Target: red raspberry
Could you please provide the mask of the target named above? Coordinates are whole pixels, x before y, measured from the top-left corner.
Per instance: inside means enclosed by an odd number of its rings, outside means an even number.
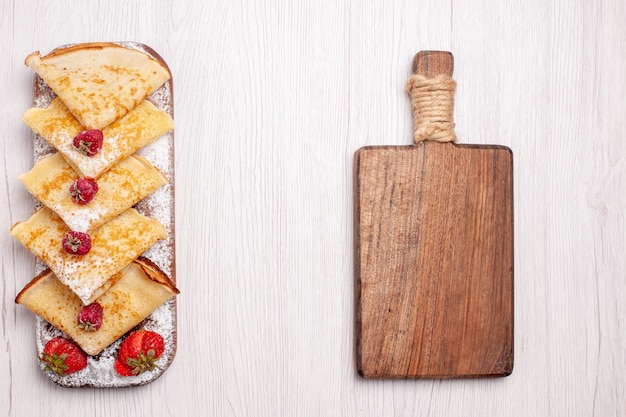
[[[103,134],[101,130],[95,129],[89,129],[81,132],[76,135],[73,140],[73,146],[79,150],[82,154],[89,156],[93,156],[99,152],[102,147],[103,141]]]
[[[76,203],[82,205],[86,204],[92,200],[95,196],[98,190],[98,185],[95,180],[91,178],[83,177],[84,178],[79,178],[70,186],[69,190],[72,200]]]
[[[62,245],[65,250],[70,254],[75,255],[84,255],[88,253],[91,248],[91,239],[89,235],[85,233],[73,231],[68,231],[64,237],[62,241]]]
[[[90,304],[83,307],[79,313],[77,317],[79,327],[88,332],[97,331],[101,327],[103,319],[103,310],[100,304],[95,302]]]

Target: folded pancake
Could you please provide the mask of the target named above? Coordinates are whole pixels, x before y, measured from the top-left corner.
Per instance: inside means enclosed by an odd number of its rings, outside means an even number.
[[[16,297],[16,303],[23,305],[66,334],[78,344],[88,355],[96,355],[142,321],[167,300],[179,292],[169,278],[152,262],[145,258],[139,258],[121,271],[114,285],[95,301],[100,304],[103,310],[103,320],[101,328],[94,332],[88,332],[78,326],[77,316],[84,305],[74,292],[60,282],[49,268],[33,279]]]
[[[31,54],[25,59],[25,64],[33,69],[60,98],[84,127],[91,129],[102,129],[134,108],[172,76],[167,67],[144,52],[111,43],[86,43],[78,45],[60,48],[42,57],[38,51]]]
[[[41,160],[30,171],[18,176],[32,195],[59,215],[71,230],[83,232],[88,232],[102,225],[129,208],[168,182],[166,177],[143,157],[136,155],[131,155],[114,166],[97,179],[98,190],[94,198],[84,205],[78,204],[71,199],[70,186],[80,177],[58,152]]]
[[[90,233],[91,243],[91,250],[83,256],[67,253],[62,245],[62,241],[69,228],[57,214],[47,207],[43,207],[34,213],[28,220],[17,223],[11,229],[12,235],[51,269],[61,282],[75,292],[84,304],[88,304],[104,293],[110,284],[109,279],[129,264],[159,240],[167,237],[165,227],[158,221],[145,216],[131,208],[124,212]]]
[[[104,138],[101,151],[92,156],[87,156],[73,146],[73,139],[80,132],[85,129],[81,124],[72,114],[61,100],[57,97],[51,103],[48,108],[31,108],[25,112],[22,119],[33,131],[42,137],[61,153],[71,166],[82,176],[96,178],[117,163],[165,134],[174,128],[174,122],[171,117],[148,101],[144,101],[123,117],[102,130]]]

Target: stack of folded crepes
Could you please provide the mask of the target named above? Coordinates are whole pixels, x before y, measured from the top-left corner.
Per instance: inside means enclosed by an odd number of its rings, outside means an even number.
[[[41,205],[28,220],[14,224],[11,234],[48,267],[17,295],[16,302],[25,306],[70,337],[89,355],[96,355],[146,318],[157,308],[179,292],[170,278],[153,262],[142,255],[157,242],[167,238],[167,228],[158,220],[145,215],[135,208],[137,204],[168,183],[168,178],[145,158],[136,153],[172,130],[175,125],[171,117],[148,100],[149,96],[172,77],[167,66],[140,50],[113,43],[89,43],[60,48],[45,56],[36,52],[26,57],[26,65],[31,67],[56,96],[46,108],[34,107],[25,112],[23,120],[39,137],[43,138],[55,149],[54,153],[38,161],[30,171],[21,175],[20,179]],[[84,330],[76,320],[83,305],[99,303],[103,311],[102,326],[96,331]]]

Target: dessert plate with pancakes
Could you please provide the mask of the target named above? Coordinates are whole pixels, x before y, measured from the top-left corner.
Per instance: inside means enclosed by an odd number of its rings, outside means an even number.
[[[13,225],[10,233],[36,257],[36,275],[16,297],[16,302],[35,313],[37,350],[40,358],[44,356],[46,343],[59,336],[71,340],[87,354],[87,365],[79,371],[64,375],[52,372],[40,361],[43,372],[55,383],[68,387],[122,387],[147,384],[161,376],[171,363],[176,351],[176,300],[174,206],[174,150],[173,85],[170,71],[164,60],[149,46],[133,42],[78,44],[60,47],[42,56],[38,51],[28,55],[24,63],[34,70],[34,106],[25,112],[23,120],[34,132],[34,165],[32,170],[21,175],[20,179],[36,201],[33,216]],[[124,376],[115,370],[120,346],[133,330],[156,332],[163,338],[164,348],[150,369],[136,375]],[[97,330],[86,328],[77,319],[84,307],[94,303],[99,304],[102,318]]]

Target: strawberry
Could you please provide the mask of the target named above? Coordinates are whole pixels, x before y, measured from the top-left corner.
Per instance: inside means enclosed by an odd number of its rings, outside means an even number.
[[[59,336],[52,339],[46,343],[42,356],[39,360],[46,364],[45,370],[51,371],[60,376],[64,376],[81,370],[87,366],[87,355],[75,343],[68,339]]]
[[[75,136],[73,140],[73,146],[86,156],[93,156],[97,154],[102,147],[103,141],[103,134],[101,130],[95,129],[90,129],[82,131]]]
[[[83,306],[77,317],[79,327],[88,332],[96,331],[100,329],[103,319],[103,310],[100,304],[96,302],[94,302],[88,305]]]
[[[115,369],[118,374],[122,376],[134,376],[133,372],[133,368],[132,368],[122,363],[119,359],[115,361],[114,366]]]
[[[86,254],[90,251],[91,247],[91,238],[87,233],[72,231],[71,230],[67,232],[62,241],[62,246],[69,254],[82,256]]]
[[[130,333],[120,346],[115,364],[115,368],[118,373],[123,376],[131,376],[138,375],[146,371],[154,369],[156,360],[160,357],[164,350],[164,341],[161,335],[152,331],[138,330]]]
[[[72,201],[78,204],[82,205],[86,204],[92,200],[95,196],[98,190],[98,185],[94,179],[86,177],[83,177],[78,179],[70,186],[69,190]]]

